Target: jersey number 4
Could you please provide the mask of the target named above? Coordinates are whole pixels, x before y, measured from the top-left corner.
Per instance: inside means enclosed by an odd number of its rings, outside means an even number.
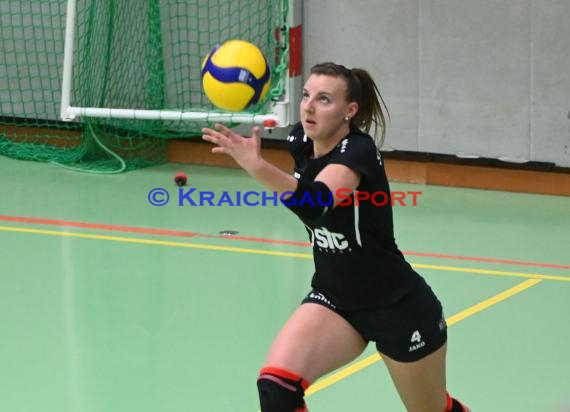
[[[419,332],[419,331],[416,330],[412,335],[411,340],[411,342],[417,342],[417,343],[421,342],[421,336]]]

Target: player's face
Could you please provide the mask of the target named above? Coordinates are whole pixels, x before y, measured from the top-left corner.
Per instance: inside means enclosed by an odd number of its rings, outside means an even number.
[[[349,130],[349,122],[344,119],[351,111],[351,105],[347,100],[347,84],[343,78],[334,76],[313,74],[306,81],[300,106],[301,121],[305,132],[312,140],[316,140],[339,139],[345,136]]]

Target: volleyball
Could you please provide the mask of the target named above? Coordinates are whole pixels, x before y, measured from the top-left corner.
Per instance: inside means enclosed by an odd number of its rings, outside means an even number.
[[[203,60],[201,69],[203,91],[214,106],[227,111],[241,111],[253,106],[263,99],[269,90],[271,71],[263,52],[255,45],[243,40],[229,40],[213,48]]]

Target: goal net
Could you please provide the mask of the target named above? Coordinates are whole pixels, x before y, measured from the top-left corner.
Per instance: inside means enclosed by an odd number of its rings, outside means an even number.
[[[269,118],[282,127],[288,124],[290,66],[289,57],[291,18],[288,0],[38,0],[34,1],[12,0],[0,3],[2,42],[0,49],[0,154],[22,159],[48,161],[92,171],[115,172],[161,163],[165,160],[167,139],[197,136],[203,126],[220,120],[230,124],[261,123]],[[212,47],[229,39],[243,39],[256,44],[264,53],[271,67],[271,88],[262,102],[242,113],[223,113],[212,106],[203,93],[201,82],[201,62]]]

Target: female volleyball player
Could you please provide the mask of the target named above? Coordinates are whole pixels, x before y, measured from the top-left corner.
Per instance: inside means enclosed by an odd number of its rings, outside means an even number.
[[[410,412],[467,412],[467,408],[449,395],[446,389],[445,366],[447,332],[441,304],[424,280],[405,260],[394,240],[391,202],[382,206],[366,201],[355,202],[356,193],[391,192],[378,148],[385,135],[386,125],[383,100],[374,81],[367,71],[330,63],[314,65],[305,84],[300,108],[301,122],[293,128],[288,139],[290,151],[295,161],[295,177],[285,173],[261,158],[259,128],[253,129],[251,138],[244,138],[222,125],[204,129],[203,139],[216,145],[211,152],[230,155],[253,177],[283,196],[285,205],[297,214],[306,227],[313,247],[315,269],[310,292],[285,324],[273,343],[257,382],[262,412],[305,412],[304,392],[311,382],[353,360],[362,353],[368,342],[373,341],[385,362],[404,405]],[[379,143],[367,134],[373,124],[375,134],[380,129]],[[324,206],[331,193],[335,199],[334,206]],[[336,195],[347,192],[352,191],[351,197]]]

